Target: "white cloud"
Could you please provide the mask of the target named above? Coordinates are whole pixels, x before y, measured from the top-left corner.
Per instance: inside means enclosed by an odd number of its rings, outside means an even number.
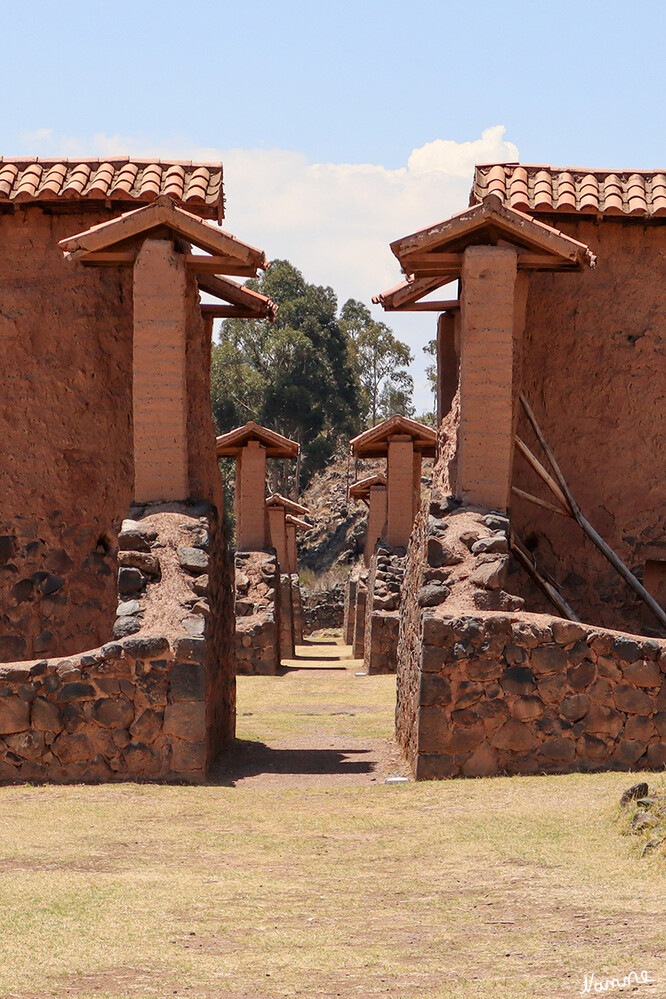
[[[466,207],[475,162],[516,161],[519,157],[517,147],[504,139],[505,127],[499,124],[483,131],[479,139],[465,142],[437,139],[412,151],[405,165],[393,170],[377,164],[310,163],[302,153],[284,150],[200,148],[179,137],[166,141],[151,136],[135,137],[94,135],[89,140],[57,135],[51,129],[41,129],[22,136],[27,155],[103,156],[131,155],[223,161],[226,198],[225,227],[246,241],[261,247],[270,258],[287,258],[302,270],[308,281],[333,286],[342,304],[350,296],[370,303],[371,296],[401,281],[399,266],[390,251],[389,242],[459,211]],[[420,347],[434,335],[434,315],[426,313],[383,316],[380,309],[374,312],[387,319],[398,335],[409,343],[416,356],[414,371],[418,409],[430,405],[423,372],[426,362]]]

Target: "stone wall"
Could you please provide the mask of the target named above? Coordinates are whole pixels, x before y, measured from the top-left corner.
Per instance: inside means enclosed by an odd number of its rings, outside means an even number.
[[[115,629],[123,637],[86,652],[57,658],[4,664],[0,669],[0,779],[4,782],[43,781],[106,781],[136,779],[180,779],[201,783],[215,752],[233,737],[234,717],[233,679],[221,646],[219,593],[207,583],[207,568],[222,558],[216,510],[209,505],[153,504],[143,509],[133,509],[133,520],[125,522],[119,537],[121,551],[129,554],[119,573],[122,590]]]
[[[248,675],[276,675],[280,667],[280,602],[279,597],[280,577],[277,559],[274,553],[254,551],[250,552],[236,552],[236,673]]]
[[[344,601],[348,599],[349,579],[346,584],[338,583],[326,590],[303,590],[305,626],[305,634],[310,634],[315,631],[323,629],[337,629],[343,627],[345,616],[348,612]],[[354,596],[356,583],[354,581]]]
[[[399,636],[400,614],[400,591],[404,573],[405,557],[405,549],[391,549],[383,545],[378,547],[372,555],[368,572],[364,640],[364,664],[368,674],[395,673],[397,668],[397,649]]]
[[[420,513],[409,549],[401,619],[396,732],[418,779],[510,773],[569,772],[579,770],[662,768],[666,763],[666,643],[523,611],[523,597],[508,590],[522,580],[505,551],[506,534],[497,515],[458,509],[436,498]],[[440,578],[427,577],[437,569]]]

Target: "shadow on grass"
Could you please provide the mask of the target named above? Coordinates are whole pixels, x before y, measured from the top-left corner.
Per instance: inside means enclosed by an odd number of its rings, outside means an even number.
[[[218,759],[212,768],[207,783],[215,785],[232,786],[241,779],[262,774],[286,774],[301,775],[324,774],[335,775],[372,773],[374,763],[360,760],[351,760],[347,757],[367,754],[370,750],[362,749],[336,750],[328,749],[274,749],[263,743],[246,740],[236,740]]]
[[[318,656],[316,659],[312,657],[306,656],[294,655],[293,657],[289,657],[289,662],[301,662],[305,664],[310,664],[311,668],[318,668],[317,664],[321,662],[333,662],[340,663],[342,659],[338,656]],[[284,669],[301,669],[305,667],[293,667],[283,666]],[[326,668],[346,668],[343,666],[337,667],[323,667]]]

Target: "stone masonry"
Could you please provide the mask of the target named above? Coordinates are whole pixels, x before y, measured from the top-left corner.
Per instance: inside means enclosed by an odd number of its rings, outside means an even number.
[[[236,670],[237,674],[276,675],[280,666],[280,603],[278,596],[280,581],[279,567],[274,553],[254,551],[248,552],[237,551],[235,556],[236,570]]]
[[[208,765],[233,735],[235,715],[235,685],[230,661],[223,648],[223,630],[215,623],[231,610],[214,604],[225,600],[208,573],[220,559],[219,521],[212,505],[152,504],[144,509],[134,508],[132,520],[125,521],[119,536],[121,566],[119,572],[120,597],[115,628],[117,639],[83,653],[0,665],[0,781],[108,781],[134,779],[176,779],[199,783],[205,779]]]
[[[510,773],[569,772],[579,770],[662,768],[666,763],[666,643],[523,611],[524,599],[507,591],[512,579],[510,560],[506,552],[506,518],[454,506],[434,494],[428,509],[420,513],[408,554],[399,654],[400,669],[396,715],[398,736],[418,779]]]
[[[405,548],[391,549],[385,546],[379,546],[372,557],[368,577],[368,595],[366,605],[366,616],[364,642],[364,664],[368,674],[385,673],[395,673],[397,666],[397,651],[400,622],[400,592],[404,574],[405,558]]]

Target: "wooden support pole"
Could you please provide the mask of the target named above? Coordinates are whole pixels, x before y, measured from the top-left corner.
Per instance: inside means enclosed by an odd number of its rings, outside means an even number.
[[[561,506],[566,510],[570,509],[566,496],[542,464],[531,451],[527,445],[516,435],[515,442],[518,449],[532,467],[553,493],[560,502]],[[567,515],[573,516],[573,511]]]
[[[570,512],[562,506],[557,506],[541,498],[522,490],[518,487],[512,486],[512,493],[517,496],[524,499],[529,502],[569,518],[571,518]]]
[[[520,401],[533,430],[547,457],[560,488],[551,486],[556,495],[564,500],[564,505],[571,509],[571,514],[585,533],[620,575],[649,608],[662,626],[666,629],[666,613],[608,544],[601,537],[582,513],[575,501],[552,451],[547,443],[525,396],[521,392]],[[516,436],[516,443],[523,454],[527,453],[531,455],[528,448]],[[541,466],[546,476],[550,479],[545,469]],[[541,464],[532,456],[535,462]]]
[[[509,541],[510,549],[527,572],[564,618],[579,623],[580,620],[568,603],[567,603],[554,585],[546,579],[544,575],[540,572],[533,557],[512,532]]]

